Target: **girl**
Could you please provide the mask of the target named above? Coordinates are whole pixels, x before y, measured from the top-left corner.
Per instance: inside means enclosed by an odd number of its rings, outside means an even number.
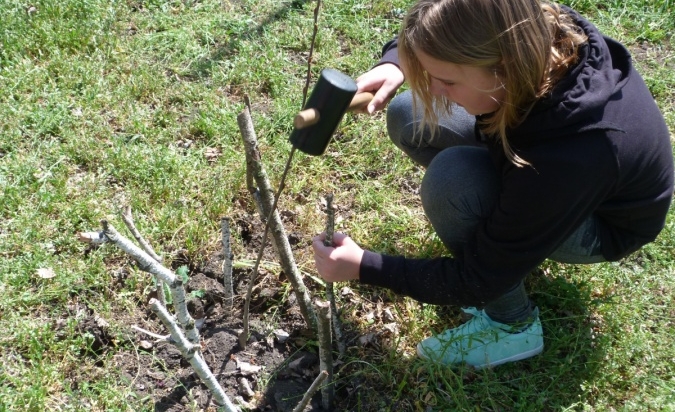
[[[322,246],[323,234],[314,238],[313,246],[317,270],[326,281],[359,280],[363,283],[385,287],[429,304],[460,305],[473,316],[466,324],[422,341],[417,348],[418,356],[449,365],[464,363],[480,368],[528,358],[543,351],[543,334],[538,312],[525,291],[523,279],[546,259],[579,264],[619,260],[654,240],[663,227],[673,192],[673,160],[668,128],[645,84],[633,66],[628,51],[569,8],[533,0],[419,0],[408,13],[397,39],[386,44],[380,64],[356,80],[360,90],[376,93],[366,110],[371,113],[382,108],[406,79],[411,89],[392,100],[386,115],[391,140],[414,161],[427,169],[420,188],[424,212],[453,258],[415,259],[363,250],[347,236],[336,233],[333,247]]]

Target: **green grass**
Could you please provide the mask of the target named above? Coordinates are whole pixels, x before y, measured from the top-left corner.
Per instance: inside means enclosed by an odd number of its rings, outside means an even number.
[[[130,381],[111,372],[116,351],[135,351],[124,314],[131,315],[142,303],[150,281],[113,248],[90,249],[76,240],[76,232],[98,229],[105,217],[121,228],[117,207],[130,203],[138,228],[170,262],[187,258],[196,263],[219,248],[220,217],[243,211],[239,199],[246,200],[244,156],[236,120],[246,94],[251,98],[255,125],[268,174],[276,187],[290,146],[287,140],[293,114],[300,108],[315,4],[302,1],[244,0],[240,1],[38,0],[29,14],[26,2],[4,0],[0,5],[0,307],[0,411],[87,410],[152,410],[152,400],[137,396]],[[675,211],[670,212],[666,228],[656,241],[625,261],[589,266],[575,266],[547,263],[527,282],[541,310],[547,345],[544,354],[534,359],[478,373],[449,370],[426,364],[413,357],[415,343],[424,337],[458,321],[457,310],[421,305],[381,290],[350,285],[362,299],[347,321],[363,333],[382,328],[382,318],[369,325],[364,319],[365,302],[379,303],[393,312],[400,332],[385,335],[381,346],[351,353],[339,377],[341,385],[363,382],[352,404],[356,410],[589,410],[675,410]],[[336,191],[336,204],[348,211],[339,225],[366,248],[418,256],[444,252],[423,217],[417,197],[405,188],[418,184],[422,173],[388,143],[382,114],[370,118],[348,115],[326,156],[313,158],[298,154],[279,208],[298,211],[298,229],[307,240],[322,229],[316,203],[326,192]],[[670,43],[675,29],[675,4],[670,0],[596,2],[583,0],[566,2],[592,17],[601,29],[628,44],[671,129],[675,131],[675,50]],[[409,0],[347,0],[323,4],[313,67],[315,78],[322,67],[334,67],[356,76],[370,68],[379,55],[381,45],[395,34]],[[78,323],[89,312],[111,320],[113,343],[106,351],[92,350],[93,338],[79,332]],[[296,256],[303,270],[314,271],[308,247]],[[57,276],[45,280],[35,274],[39,268],[52,268]],[[127,275],[121,287],[111,287],[124,270]],[[215,160],[204,154],[209,150],[218,150]]]

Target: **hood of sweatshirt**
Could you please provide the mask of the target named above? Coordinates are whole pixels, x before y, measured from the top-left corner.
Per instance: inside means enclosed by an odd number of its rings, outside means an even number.
[[[579,49],[579,61],[554,88],[551,93],[536,104],[527,118],[523,123],[507,132],[510,143],[517,147],[525,147],[536,142],[591,130],[621,130],[618,126],[605,116],[605,108],[609,100],[619,97],[622,88],[628,80],[632,65],[629,52],[619,43],[602,35],[595,26],[568,8],[564,8],[588,36],[588,42]]]

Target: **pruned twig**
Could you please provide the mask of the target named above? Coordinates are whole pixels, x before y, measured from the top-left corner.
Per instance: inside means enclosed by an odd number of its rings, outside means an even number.
[[[172,335],[160,335],[144,329],[139,327],[135,325],[132,325],[131,328],[139,332],[154,338],[156,339],[156,342],[169,341],[171,336]]]
[[[305,85],[303,89],[303,96],[302,107],[304,107],[306,100],[309,87],[311,80],[311,70],[314,51],[316,41],[316,37],[318,32],[318,20],[319,12],[321,4],[321,0],[317,0],[315,8],[313,14],[313,30],[309,53],[307,63],[307,68],[306,81]]]
[[[331,410],[334,396],[333,375],[333,358],[332,343],[330,303],[325,301],[317,301],[315,304],[317,308],[318,334],[319,348],[320,371],[325,371],[327,374],[327,384],[323,386],[321,390],[322,394],[322,407],[327,410]]]
[[[217,404],[223,408],[225,412],[238,412],[239,410],[230,400],[218,382],[210,369],[200,354],[200,345],[189,342],[183,334],[181,330],[163,305],[157,299],[150,299],[150,308],[160,319],[170,332],[174,344],[179,350],[184,358],[188,360],[199,377],[202,381],[212,393]]]
[[[121,215],[122,219],[129,230],[143,250],[151,257],[156,261],[161,263],[162,259],[154,250],[150,244],[141,234],[136,228],[133,219],[130,205],[126,205],[123,209]]]
[[[136,228],[134,223],[130,205],[126,205],[122,210],[121,216],[123,221],[133,236],[144,251],[157,262],[161,264],[162,258],[157,255],[152,247]],[[159,299],[162,304],[166,306],[166,297],[164,287],[164,283],[157,277],[155,277],[155,288]]]
[[[297,406],[293,410],[293,412],[302,412],[305,408],[309,402],[311,398],[317,391],[320,387],[324,380],[328,377],[328,373],[325,370],[320,372],[311,385]]]

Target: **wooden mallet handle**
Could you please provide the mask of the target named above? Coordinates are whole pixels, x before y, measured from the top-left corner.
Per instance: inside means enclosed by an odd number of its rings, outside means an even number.
[[[313,108],[311,108],[299,112],[294,119],[294,127],[297,129],[301,129],[317,124],[320,118],[320,114],[318,110]],[[363,92],[355,95],[351,101],[346,111],[348,112],[362,109],[365,106],[374,98],[374,94],[369,92]]]

